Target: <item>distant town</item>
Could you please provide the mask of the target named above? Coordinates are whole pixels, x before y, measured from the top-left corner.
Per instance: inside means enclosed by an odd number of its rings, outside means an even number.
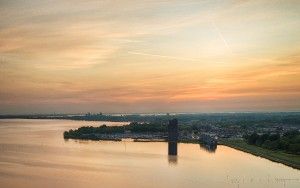
[[[218,139],[222,138],[231,139],[242,139],[244,135],[255,133],[262,134],[266,133],[271,134],[278,134],[283,135],[284,133],[289,131],[300,130],[300,112],[275,112],[273,113],[228,113],[194,114],[157,114],[159,115],[151,114],[149,115],[145,114],[141,115],[137,114],[132,114],[128,115],[124,114],[118,114],[116,115],[112,114],[92,113],[72,115],[66,114],[54,114],[14,115],[0,115],[0,119],[9,118],[36,119],[67,119],[72,120],[95,121],[129,122],[134,123],[151,124],[152,126],[157,124],[160,125],[167,124],[168,120],[176,118],[179,122],[179,126],[182,134],[182,138],[189,139],[197,138],[197,135],[202,134],[206,134]]]
[[[194,114],[116,114],[91,113],[73,115],[67,114],[50,114],[20,115],[1,115],[0,119],[11,118],[34,119],[58,119],[87,121],[85,126],[79,128],[74,130],[66,130],[63,135],[65,139],[111,140],[118,141],[129,138],[135,141],[168,141],[167,136],[167,126],[170,119],[174,119],[178,120],[179,133],[178,136],[178,142],[185,142],[198,143],[203,145],[211,151],[215,150],[217,144],[226,145],[256,155],[300,169],[300,112],[275,112],[273,113],[228,113]],[[124,126],[108,126],[101,124],[97,127],[93,127],[89,125],[88,121],[103,121],[124,122]]]

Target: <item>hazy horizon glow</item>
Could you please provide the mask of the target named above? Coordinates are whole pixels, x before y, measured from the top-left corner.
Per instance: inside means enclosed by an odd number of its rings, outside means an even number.
[[[12,1],[0,0],[0,113],[61,113],[102,112],[110,113],[119,112],[212,112],[241,111],[300,111],[300,4],[297,0],[240,0],[222,1],[216,0],[160,1],[103,1],[83,0],[67,1],[63,0],[31,1]]]

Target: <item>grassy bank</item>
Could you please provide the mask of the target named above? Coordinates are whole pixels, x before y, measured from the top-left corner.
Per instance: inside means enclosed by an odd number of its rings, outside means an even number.
[[[275,162],[278,162],[286,165],[300,170],[300,155],[296,155],[285,153],[281,151],[274,151],[265,149],[254,145],[250,145],[245,142],[246,141],[240,140],[220,140],[219,144],[234,148],[251,154],[265,158]]]

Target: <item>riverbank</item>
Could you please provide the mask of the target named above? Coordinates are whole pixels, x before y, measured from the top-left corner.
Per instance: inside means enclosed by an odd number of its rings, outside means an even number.
[[[239,150],[264,158],[265,158],[272,161],[284,164],[293,168],[300,170],[300,156],[291,154],[285,153],[281,151],[275,151],[269,150],[259,147],[252,145],[247,144],[245,141],[241,140],[234,140],[222,139],[224,140],[219,140],[218,145],[223,145]]]

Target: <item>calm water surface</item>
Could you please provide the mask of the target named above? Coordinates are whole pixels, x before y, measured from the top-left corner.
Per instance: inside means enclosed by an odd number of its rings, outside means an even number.
[[[274,162],[223,146],[219,146],[214,154],[201,149],[198,144],[178,144],[179,156],[176,158],[167,156],[167,143],[149,143],[98,141],[79,141],[63,139],[63,131],[85,125],[99,125],[104,123],[108,125],[119,125],[125,123],[94,122],[60,120],[0,120],[0,187],[7,188],[29,187],[44,188],[62,187],[109,188],[124,188],[129,187],[133,188],[148,187],[158,188],[173,187],[191,188],[195,187],[216,188],[285,188],[300,188],[300,171]]]

